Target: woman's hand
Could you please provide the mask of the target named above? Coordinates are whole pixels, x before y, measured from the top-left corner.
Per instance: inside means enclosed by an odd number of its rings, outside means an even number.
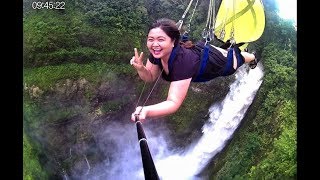
[[[130,64],[139,71],[143,69],[144,65],[143,64],[143,52],[140,53],[140,57],[137,50],[137,48],[134,48],[134,52],[135,56],[134,55],[130,61]]]
[[[131,120],[135,122],[135,116],[138,116],[138,120],[141,122],[143,122],[146,118],[147,114],[147,110],[141,106],[138,106],[135,111],[136,112],[132,113],[131,118]]]

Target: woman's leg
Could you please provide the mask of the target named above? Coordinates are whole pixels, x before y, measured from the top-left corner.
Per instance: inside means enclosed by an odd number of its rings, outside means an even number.
[[[256,58],[254,54],[252,53],[247,52],[243,51],[241,51],[241,55],[244,57],[244,61],[247,63],[250,62]],[[213,47],[217,49],[226,57],[227,57],[227,53],[228,51],[226,50],[212,45]]]
[[[254,54],[253,53],[245,52],[241,52],[241,54],[244,58],[244,60],[247,64],[248,63],[252,61],[256,58]]]
[[[237,51],[241,53],[242,57],[243,55],[244,63],[248,63],[252,64],[253,62],[254,66],[250,68],[252,68],[252,69],[256,66],[257,62],[255,60],[256,58],[254,53],[250,53],[245,51],[242,51],[240,52],[240,49],[236,48],[238,49]],[[235,51],[233,51],[233,68],[236,69],[239,67],[238,62],[238,61]],[[229,50],[228,48],[228,50],[222,49],[222,48],[211,45],[212,46],[217,49],[218,49],[226,58]],[[242,65],[241,63],[240,67]]]

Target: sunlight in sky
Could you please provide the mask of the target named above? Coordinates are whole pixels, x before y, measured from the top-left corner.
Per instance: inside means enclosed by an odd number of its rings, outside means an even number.
[[[278,0],[279,10],[279,16],[285,19],[293,19],[296,23],[297,21],[297,0]]]

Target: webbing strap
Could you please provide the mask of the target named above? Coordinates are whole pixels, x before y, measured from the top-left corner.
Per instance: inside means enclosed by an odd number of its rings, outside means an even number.
[[[230,48],[227,55],[227,61],[225,69],[223,73],[223,76],[228,75],[228,73],[232,67],[233,63],[233,52],[234,48]]]
[[[168,64],[169,73],[173,71],[170,70],[172,70],[173,66],[173,61],[176,55],[177,47],[174,47],[171,54],[170,55],[169,59]]]
[[[177,47],[174,47],[171,53],[169,58],[168,65],[169,73],[170,73],[173,67],[173,64],[172,66],[175,57],[176,55]],[[157,65],[158,63],[160,66],[161,62],[161,59],[157,58],[154,58]]]
[[[233,46],[235,47],[230,48],[227,55],[227,61],[226,66],[223,73],[223,76],[229,75],[231,70],[233,70],[233,60],[234,62],[233,56],[233,52],[235,52],[236,57],[237,61],[237,65],[236,69],[241,66],[244,62],[243,56],[241,55],[241,51],[237,46]]]
[[[237,47],[234,48],[236,54],[237,62],[237,68],[241,66],[244,62],[243,56],[241,54],[241,50]]]
[[[203,49],[200,63],[201,63],[198,75],[197,76],[193,82],[203,82],[208,80],[204,79],[201,77],[203,74],[208,61],[209,53],[209,46],[211,45],[207,44],[203,47],[205,48]]]

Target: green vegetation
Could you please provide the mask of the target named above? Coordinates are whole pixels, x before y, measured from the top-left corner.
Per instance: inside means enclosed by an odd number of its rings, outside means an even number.
[[[120,63],[129,59],[134,47],[142,48],[141,40],[145,35],[144,21],[147,16],[143,6],[132,2],[124,1],[102,2],[93,3],[81,1],[73,5],[71,2],[66,9],[61,11],[47,11],[25,10],[23,20],[24,44],[23,48],[24,54],[24,67],[36,67],[48,65],[54,65],[71,62],[80,63],[88,63],[94,61],[107,61],[111,63]]]
[[[281,131],[281,135],[274,139],[274,143],[273,141],[274,148],[266,153],[264,158],[255,166],[252,166],[248,174],[250,178],[254,179],[258,178],[259,179],[263,178],[268,179],[296,179],[297,174],[296,171],[297,166],[296,163],[297,159],[296,157],[297,135],[297,131],[296,124],[297,126],[296,117],[296,105],[289,101],[285,102],[279,113],[279,120]]]
[[[265,75],[261,87],[256,96],[255,100],[249,109],[243,123],[224,152],[219,155],[215,160],[215,167],[211,169],[212,179],[296,179],[297,175],[297,160],[296,156],[297,144],[297,104],[297,86],[296,37],[296,33],[292,25],[290,26],[273,13],[276,9],[272,7],[273,11],[267,11],[267,20],[270,19],[263,36],[258,42],[252,45],[261,52]],[[266,3],[266,7],[271,6],[271,3]]]
[[[194,129],[195,124],[202,125],[203,121],[207,120],[202,117],[207,114],[208,110],[208,107],[210,107],[212,103],[212,101],[218,99],[216,98],[221,96],[216,90],[212,90],[209,92],[205,91],[207,90],[202,90],[202,92],[197,92],[190,90],[189,90],[188,94],[184,102],[176,113],[172,115],[168,123],[173,124],[174,130],[177,134],[182,133],[191,129]],[[198,113],[193,113],[196,112]]]
[[[40,165],[39,159],[36,152],[37,152],[33,147],[33,145],[31,144],[29,139],[25,133],[23,133],[23,178],[24,180],[43,179],[48,179],[48,175],[46,173],[43,169],[41,163]]]
[[[108,80],[112,79],[110,72],[117,73],[113,76],[126,75],[133,75],[134,71],[131,67],[126,64],[110,64],[103,62],[98,61],[94,61],[94,62],[86,64],[80,64],[72,63],[54,66],[44,66],[37,68],[29,68],[24,70],[23,76],[23,80],[26,85],[36,85],[44,90],[48,90],[53,87],[50,87],[60,80],[71,79],[77,79],[84,78],[95,85],[102,80]]]
[[[134,46],[146,53],[145,40],[148,24],[154,20],[163,17],[169,17],[176,20],[180,19],[188,2],[160,0],[129,0],[87,1],[81,0],[68,3],[65,10],[59,11],[38,11],[30,8],[31,0],[25,0],[24,4],[23,25],[24,40],[23,45],[23,74],[24,92],[23,115],[24,119],[23,152],[23,173],[24,179],[49,179],[62,172],[52,172],[60,168],[50,169],[42,163],[41,158],[53,160],[48,157],[52,151],[69,147],[52,147],[53,142],[47,146],[30,137],[30,133],[44,133],[49,125],[62,124],[80,115],[88,115],[95,116],[123,112],[134,101],[133,94],[138,97],[144,84],[136,78],[136,71],[127,63],[133,54]],[[265,75],[261,86],[240,127],[228,145],[214,160],[214,167],[207,167],[212,179],[296,179],[297,173],[296,151],[297,141],[297,100],[297,85],[296,32],[290,22],[282,20],[277,16],[274,1],[264,1],[267,18],[265,31],[262,37],[256,42],[250,44],[248,49],[255,49],[262,57]],[[210,105],[222,98],[229,81],[217,80],[217,83],[201,87],[202,92],[189,91],[187,98],[178,112],[167,119],[170,129],[178,136],[189,134],[192,130],[198,129],[206,119],[205,115]],[[191,37],[199,39],[205,22],[209,0],[199,3],[200,10],[194,16],[194,22],[191,27]],[[82,124],[71,130],[75,136],[69,140],[85,144],[91,135],[84,130],[87,127]],[[160,88],[156,88],[157,96],[151,100],[158,102],[167,96],[168,84]],[[60,141],[59,137],[55,136],[52,141]],[[73,164],[61,164],[67,168]],[[59,162],[63,162],[66,158],[61,158]],[[98,156],[93,156],[95,162]]]
[[[110,86],[115,83],[120,76],[128,77],[133,76],[133,70],[131,66],[120,64],[110,64],[98,61],[87,64],[78,64],[74,63],[52,66],[45,66],[34,68],[29,68],[24,70],[24,83],[25,87],[23,109],[24,113],[24,129],[32,134],[44,135],[44,130],[47,126],[60,124],[79,115],[87,115],[91,110],[90,102],[96,95],[95,88],[104,82],[111,83]],[[102,105],[102,113],[119,111],[117,110],[127,104],[130,99],[126,96],[123,96],[120,101],[116,99],[104,102]],[[33,161],[38,162],[37,157],[39,153],[43,153],[47,154],[43,148],[43,142],[33,142],[33,146],[28,144],[24,147],[34,147],[32,157],[24,156],[24,161],[28,161],[28,158],[34,158]],[[32,164],[24,166],[24,171],[30,173],[23,176],[32,179],[44,179],[37,176],[43,176],[39,173],[33,173],[33,171],[39,171]],[[36,88],[40,92],[38,96],[32,95]],[[42,169],[45,172],[52,173],[51,170]],[[29,150],[24,148],[24,153],[28,153]],[[71,93],[77,93],[81,96],[76,96]],[[56,92],[57,90],[61,91],[60,94]]]

